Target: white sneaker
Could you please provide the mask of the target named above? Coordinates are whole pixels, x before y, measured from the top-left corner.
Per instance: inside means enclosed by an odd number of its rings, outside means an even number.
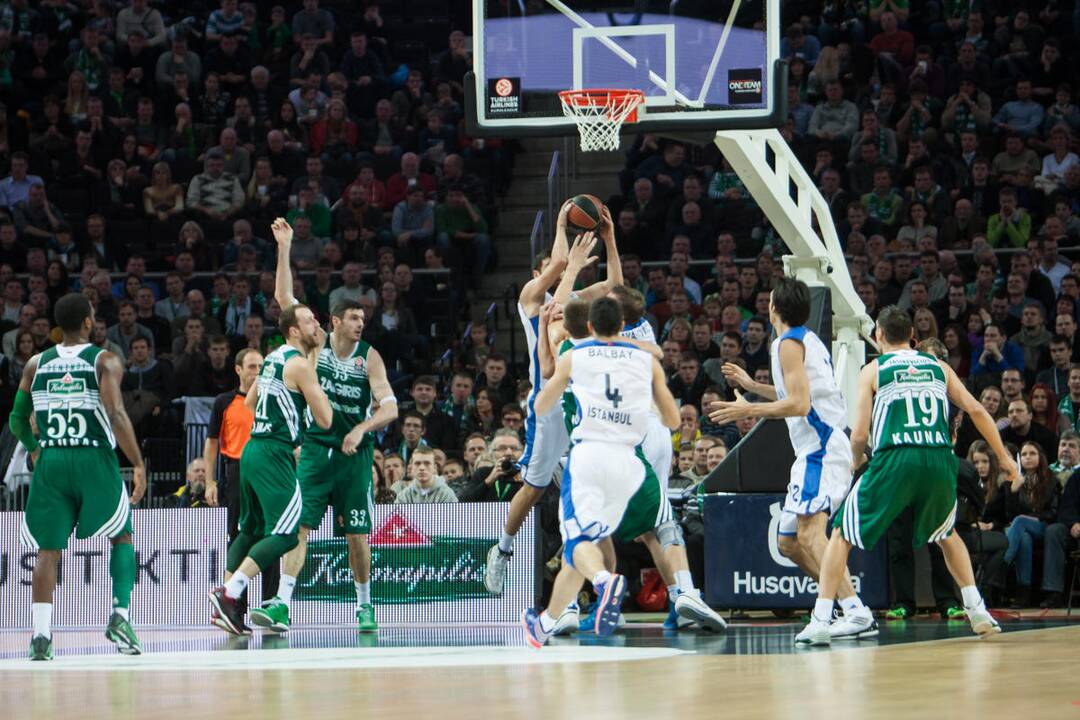
[[[985,605],[981,605],[977,608],[965,607],[966,614],[973,630],[979,637],[984,639],[993,635],[1001,632],[1001,628],[997,622],[986,608]]]
[[[561,613],[556,622],[555,627],[551,634],[554,636],[568,635],[578,630],[579,619],[579,608],[576,602],[571,604]]]
[[[831,644],[830,625],[829,621],[822,621],[812,615],[810,621],[804,629],[796,636],[795,641],[796,645],[817,646],[828,646]]]
[[[497,544],[488,551],[484,576],[484,585],[488,592],[494,595],[501,595],[504,587],[507,565],[513,553],[503,553]]]
[[[856,640],[873,637],[879,634],[878,626],[871,613],[868,611],[864,613],[853,613],[843,615],[833,621],[828,627],[830,637],[834,640]]]
[[[726,623],[723,618],[705,603],[701,598],[699,593],[691,592],[685,592],[678,595],[675,600],[674,607],[679,617],[699,624],[705,629],[716,632],[720,632],[726,628]]]

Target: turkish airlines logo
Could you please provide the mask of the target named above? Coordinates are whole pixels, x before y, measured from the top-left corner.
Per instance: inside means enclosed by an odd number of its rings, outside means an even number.
[[[506,78],[501,78],[496,81],[494,86],[496,94],[501,97],[508,97],[513,91],[514,87],[512,82]]]
[[[728,103],[734,105],[743,104],[761,104],[763,96],[763,87],[762,72],[760,68],[752,68],[748,69],[732,69],[728,71]]]

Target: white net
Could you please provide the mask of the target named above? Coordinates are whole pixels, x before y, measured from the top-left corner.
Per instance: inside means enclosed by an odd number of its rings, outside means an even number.
[[[630,90],[577,90],[560,92],[564,115],[574,119],[580,133],[580,147],[582,151],[613,151],[619,149],[619,135],[621,127],[625,121],[635,122],[638,108],[645,99],[642,92]]]

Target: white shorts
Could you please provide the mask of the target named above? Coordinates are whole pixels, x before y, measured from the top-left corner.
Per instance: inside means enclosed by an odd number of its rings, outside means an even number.
[[[673,456],[672,436],[671,432],[662,422],[658,416],[651,414],[647,431],[641,446],[645,457],[651,466],[660,483],[663,494],[667,496]]]
[[[825,512],[831,516],[844,500],[851,484],[852,453],[849,439],[844,433],[835,432],[830,435],[825,448],[814,452],[797,456],[792,466],[790,478],[779,526],[779,534],[784,535],[796,535],[797,517]]]
[[[660,492],[659,482],[634,447],[620,444],[585,441],[572,447],[563,476],[560,498],[560,526],[564,547],[564,559],[572,565],[573,549],[582,542],[594,542],[616,534],[622,540],[630,540],[654,528],[670,516],[670,506]]]
[[[533,410],[534,394],[528,400],[528,413],[525,421],[526,437],[524,452],[518,463],[524,482],[536,488],[545,488],[549,486],[561,459],[567,451],[569,440],[561,401],[545,415],[536,416]]]

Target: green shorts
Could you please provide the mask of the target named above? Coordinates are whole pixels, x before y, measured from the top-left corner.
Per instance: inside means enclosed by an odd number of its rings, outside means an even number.
[[[65,550],[72,530],[77,530],[76,538],[101,537],[113,538],[132,531],[130,502],[126,486],[122,480],[116,453],[109,448],[43,448],[34,469],[24,518],[20,533],[23,544],[33,549]]]
[[[653,530],[663,522],[672,518],[671,504],[663,494],[660,482],[649,462],[644,456],[642,449],[638,447],[634,452],[646,468],[644,481],[628,502],[623,516],[614,533],[615,538],[623,542],[629,542],[642,535]]]
[[[240,462],[240,501],[239,532],[259,537],[270,535],[294,535],[297,531],[302,508],[301,494],[297,479],[293,448],[288,443],[277,440],[253,438],[245,445]]]
[[[350,534],[370,534],[373,520],[373,485],[372,480],[374,453],[374,444],[364,443],[353,456],[344,455],[341,450],[309,441],[302,447],[297,470],[303,502],[300,525],[313,529],[318,528],[328,506],[333,505],[333,529],[335,536]]]
[[[913,546],[917,548],[924,544],[941,540],[951,534],[956,515],[958,459],[951,449],[902,447],[883,451],[874,455],[866,471],[856,483],[834,517],[833,525],[841,531],[843,537],[857,547],[871,550],[900,513],[911,506],[914,512]]]

